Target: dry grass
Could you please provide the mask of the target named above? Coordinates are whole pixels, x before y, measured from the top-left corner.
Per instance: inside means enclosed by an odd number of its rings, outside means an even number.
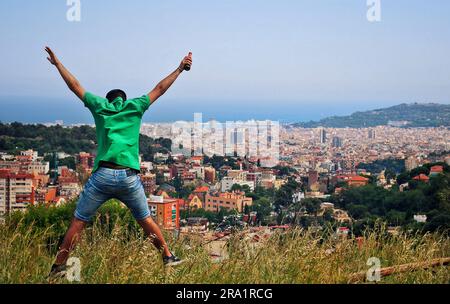
[[[87,230],[82,241],[72,255],[80,259],[82,266],[81,283],[268,283],[347,283],[352,273],[368,270],[366,263],[369,257],[379,257],[382,267],[407,263],[422,262],[437,258],[450,256],[450,243],[448,239],[437,234],[388,236],[382,228],[367,233],[364,245],[360,249],[352,239],[339,242],[332,238],[321,238],[305,231],[297,230],[272,235],[268,240],[256,247],[236,236],[229,241],[228,246],[229,258],[219,263],[212,262],[204,246],[196,238],[184,237],[176,240],[169,238],[171,246],[186,262],[178,267],[164,269],[160,255],[148,241],[138,234],[131,234],[117,223],[111,232],[106,232],[97,225]],[[0,225],[0,283],[47,283],[46,277],[53,260],[55,245],[47,246],[48,231],[35,232],[31,226],[24,232],[20,229]],[[450,283],[450,267],[438,267],[431,270],[427,270],[398,274],[382,279],[381,283]],[[56,283],[68,283],[65,279]]]

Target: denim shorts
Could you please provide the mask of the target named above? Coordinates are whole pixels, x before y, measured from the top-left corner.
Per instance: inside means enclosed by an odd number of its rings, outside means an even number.
[[[136,220],[142,220],[151,216],[143,185],[141,181],[140,176],[134,173],[130,174],[130,170],[118,170],[101,167],[92,174],[85,186],[79,198],[76,208],[74,216],[78,219],[85,222],[90,222],[95,214],[98,208],[109,199],[116,198],[125,204],[131,211]]]

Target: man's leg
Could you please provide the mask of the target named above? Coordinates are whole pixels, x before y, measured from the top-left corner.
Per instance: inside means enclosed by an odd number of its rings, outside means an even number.
[[[138,222],[143,229],[147,237],[151,238],[152,241],[156,248],[162,251],[164,258],[171,257],[172,255],[165,240],[160,228],[152,219],[143,185],[138,175],[133,175],[125,178],[122,181],[122,187],[117,194],[117,198],[125,204],[129,208],[137,222]]]
[[[151,217],[147,217],[146,219],[140,220],[137,221],[143,229],[147,237],[149,237],[152,241],[156,248],[163,251],[163,255],[168,257],[172,255],[170,251],[159,226],[155,223]]]
[[[75,247],[81,236],[81,234],[87,223],[90,222],[100,206],[111,197],[111,194],[107,193],[99,189],[104,189],[109,186],[108,181],[112,179],[106,172],[100,173],[101,169],[98,170],[98,171],[91,175],[82,192],[80,195],[72,221],[67,231],[57,254],[55,263],[52,267],[52,272],[59,272],[60,268],[63,269],[71,252]]]
[[[163,261],[164,265],[169,266],[175,266],[180,264],[184,261],[179,258],[171,253],[165,240],[160,228],[153,220],[150,216],[148,216],[140,220],[137,216],[136,218],[138,222],[144,230],[145,234],[152,240],[156,248],[163,251]]]
[[[80,220],[74,217],[71,224],[66,233],[63,241],[60,247],[56,257],[55,265],[62,265],[66,264],[66,263],[71,251],[73,250],[80,239],[82,232],[86,225],[86,222]]]

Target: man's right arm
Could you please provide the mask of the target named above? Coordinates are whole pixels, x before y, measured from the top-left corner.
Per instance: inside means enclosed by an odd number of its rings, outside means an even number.
[[[51,64],[55,66],[59,72],[61,76],[66,83],[69,88],[76,96],[82,100],[83,100],[85,94],[85,90],[81,85],[77,79],[71,74],[59,60],[53,52],[49,47],[46,47],[45,49],[49,55],[47,58]]]

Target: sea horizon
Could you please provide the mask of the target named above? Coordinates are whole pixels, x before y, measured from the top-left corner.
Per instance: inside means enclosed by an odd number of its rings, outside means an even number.
[[[429,103],[450,104],[446,102],[426,101],[386,101],[374,102],[334,101],[269,101],[265,100],[258,104],[256,100],[238,101],[226,101],[218,100],[214,101],[194,100],[185,101],[168,99],[159,101],[150,107],[143,117],[143,123],[170,123],[176,121],[193,121],[195,113],[202,113],[203,121],[215,120],[220,122],[231,121],[266,120],[278,121],[282,123],[290,123],[316,121],[328,117],[349,115],[358,111],[366,111],[384,108],[404,103]],[[42,124],[60,121],[67,125],[86,124],[94,124],[91,114],[78,99],[72,98],[38,97],[14,96],[0,96],[0,104],[2,108],[0,115],[0,122],[4,123],[19,122],[26,124]]]

